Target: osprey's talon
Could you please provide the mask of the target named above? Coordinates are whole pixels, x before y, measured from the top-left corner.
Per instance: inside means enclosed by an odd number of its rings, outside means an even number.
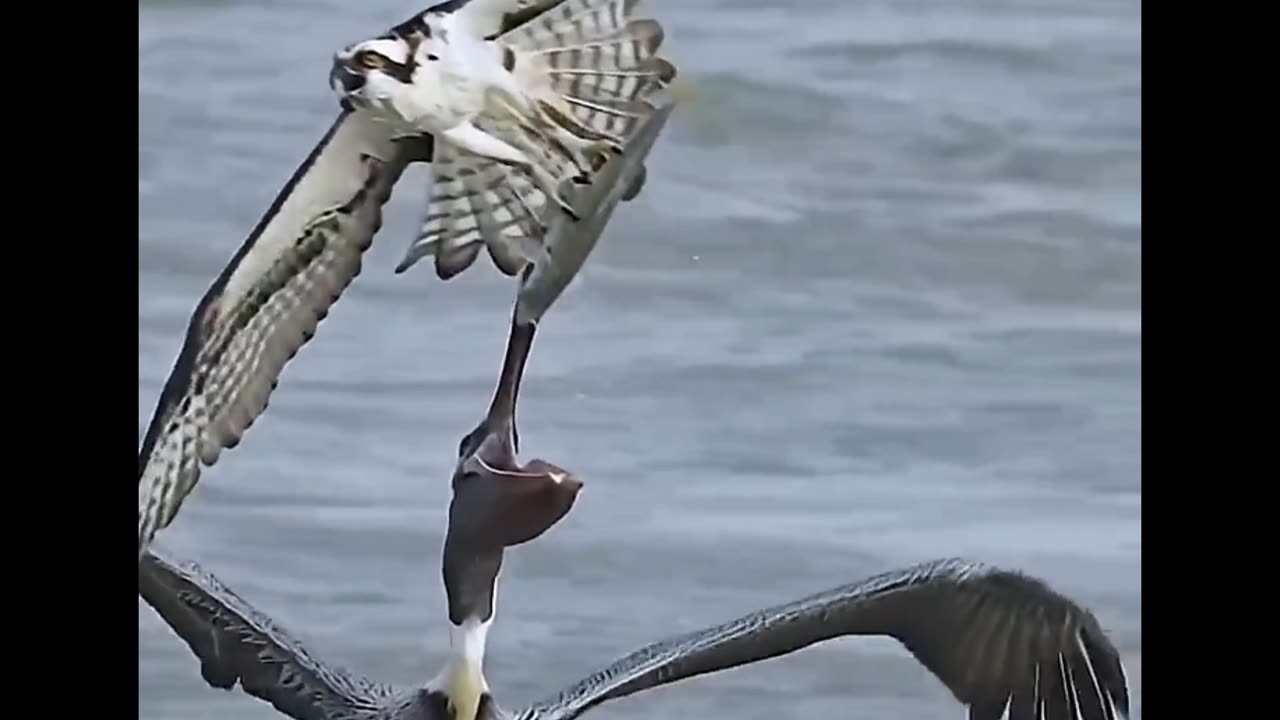
[[[568,202],[560,198],[557,198],[557,202],[561,209],[569,218],[575,222],[580,222],[581,217]]]
[[[602,138],[591,143],[590,150],[592,154],[602,156],[606,158],[610,155],[620,156],[624,154],[624,149],[622,143],[611,138]]]
[[[589,156],[580,152],[576,152],[572,154],[572,160],[579,173],[579,177],[587,177],[593,169],[594,165]]]
[[[591,180],[587,173],[584,172],[577,175],[572,178],[573,182],[578,185],[590,185]]]

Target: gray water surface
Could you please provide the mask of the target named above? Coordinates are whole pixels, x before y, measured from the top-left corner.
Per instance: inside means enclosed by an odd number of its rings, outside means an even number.
[[[1092,607],[1123,651],[1137,705],[1141,697],[1141,27],[1137,0],[903,0],[894,2],[649,0],[692,93],[654,149],[646,193],[621,208],[579,281],[551,311],[539,334],[520,403],[523,452],[571,467],[588,483],[573,513],[541,540],[508,556],[486,670],[495,692],[508,707],[544,696],[640,644],[911,562],[958,554],[1029,570]],[[204,479],[157,546],[198,560],[323,657],[393,683],[418,684],[436,672],[448,647],[438,563],[455,444],[484,411],[499,363],[514,286],[481,258],[473,270],[444,285],[425,263],[402,277],[391,274],[414,230],[425,194],[425,168],[413,167],[399,186],[362,274],[284,375],[268,412]],[[325,80],[331,51],[401,20],[419,7],[407,2],[159,2],[139,2],[140,436],[175,356],[193,306],[337,112]],[[600,719],[839,717],[955,720],[962,712],[943,687],[893,641],[851,639],[608,704],[591,713]],[[140,719],[277,718],[266,703],[206,688],[186,647],[140,602]]]

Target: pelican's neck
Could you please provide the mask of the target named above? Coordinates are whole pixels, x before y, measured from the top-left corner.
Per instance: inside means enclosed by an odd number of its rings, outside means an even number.
[[[450,657],[443,671],[430,685],[444,694],[448,699],[448,704],[453,710],[453,720],[474,720],[477,714],[481,698],[489,689],[483,674],[483,664],[488,632],[493,620],[482,621],[474,617],[467,617],[461,625],[450,624]]]
[[[474,665],[477,669],[482,668],[484,656],[487,644],[487,635],[492,624],[492,618],[486,621],[482,621],[474,617],[467,617],[461,625],[450,624],[450,646],[454,660],[461,660]]]

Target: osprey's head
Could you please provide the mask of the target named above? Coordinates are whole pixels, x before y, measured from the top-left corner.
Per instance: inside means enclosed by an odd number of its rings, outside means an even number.
[[[330,85],[344,104],[359,107],[375,107],[411,86],[415,64],[414,49],[408,40],[384,37],[360,42],[343,49],[335,54],[330,75]]]

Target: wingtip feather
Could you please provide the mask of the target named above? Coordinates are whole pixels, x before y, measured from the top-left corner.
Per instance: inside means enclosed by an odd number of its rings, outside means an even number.
[[[435,268],[438,278],[443,281],[448,281],[470,267],[478,256],[482,243],[473,242],[459,247],[450,249],[436,254],[435,261]]]

